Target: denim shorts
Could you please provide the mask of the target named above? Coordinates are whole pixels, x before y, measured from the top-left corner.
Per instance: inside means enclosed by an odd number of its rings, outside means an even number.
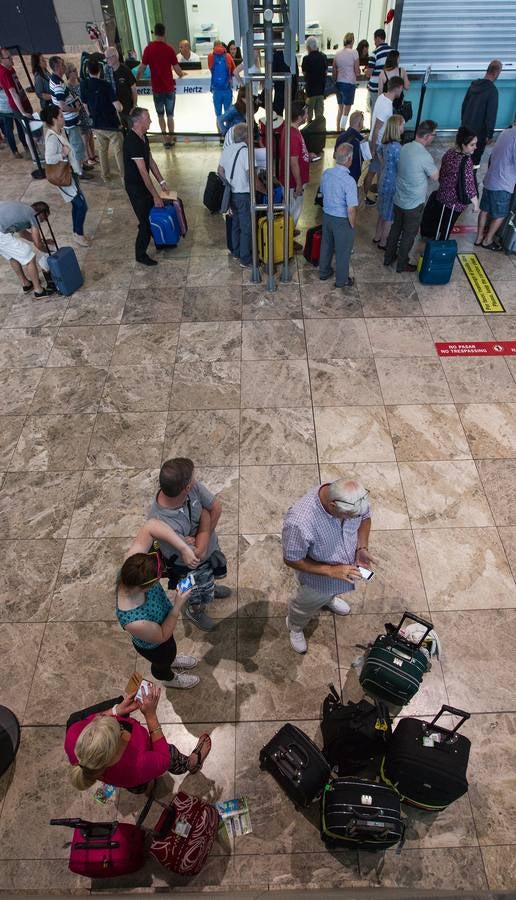
[[[356,85],[342,82],[336,82],[337,104],[342,105],[351,106],[354,102],[356,89]]]
[[[488,214],[493,218],[504,218],[509,214],[512,196],[511,193],[501,190],[495,191],[484,188],[480,203],[480,209]]]
[[[153,98],[156,112],[161,117],[166,111],[166,116],[172,117],[174,113],[176,96],[176,92],[165,92],[161,93],[153,94]]]

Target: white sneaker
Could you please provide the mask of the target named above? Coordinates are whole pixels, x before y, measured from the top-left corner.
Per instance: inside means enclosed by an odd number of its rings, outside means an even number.
[[[325,606],[326,609],[328,609],[337,615],[345,616],[351,613],[351,609],[348,603],[342,599],[337,597],[333,597]]]
[[[289,635],[291,647],[298,653],[303,654],[307,652],[307,643],[303,631],[300,629],[297,630],[289,629]],[[288,626],[288,616],[286,620],[287,628]]]
[[[76,244],[83,247],[90,247],[90,243],[88,239],[83,235],[78,235],[74,233],[73,235],[73,239]]]
[[[187,655],[177,655],[173,663],[172,664],[172,668],[186,668],[188,669],[193,668],[198,665],[198,661],[195,657]]]
[[[160,681],[160,684],[167,688],[189,689],[194,687],[199,683],[200,679],[198,676],[186,674],[186,673],[179,672],[174,676],[173,680],[169,681],[164,680]]]

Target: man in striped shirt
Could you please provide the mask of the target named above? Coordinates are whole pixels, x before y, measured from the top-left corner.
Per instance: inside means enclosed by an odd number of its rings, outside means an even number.
[[[327,608],[338,615],[348,615],[351,609],[347,602],[335,595],[354,590],[354,580],[362,578],[357,565],[370,568],[374,561],[368,550],[371,516],[367,490],[355,480],[344,478],[312,489],[289,508],[285,517],[282,535],[284,563],[296,571],[299,584],[296,596],[289,603],[287,621],[291,646],[297,652],[305,654],[307,647],[303,629],[322,608]]]
[[[369,58],[366,74],[369,79],[367,87],[368,91],[369,109],[372,111],[378,95],[378,83],[380,73],[384,66],[387,57],[392,48],[386,42],[386,34],[383,28],[379,28],[374,33],[374,37],[375,49]]]
[[[63,78],[65,71],[65,62],[60,56],[51,56],[48,61],[51,72],[49,83],[50,92],[52,96],[52,103],[63,112],[66,135],[83,170],[82,178],[93,178],[87,171],[94,167],[85,161],[86,155],[79,122],[79,113],[81,106],[80,100],[74,97]]]

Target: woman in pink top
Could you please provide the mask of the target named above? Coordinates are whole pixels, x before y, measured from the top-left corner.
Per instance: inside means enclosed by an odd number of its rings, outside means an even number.
[[[72,765],[71,779],[77,790],[86,790],[98,781],[131,790],[142,786],[169,771],[174,774],[194,773],[200,770],[211,748],[211,739],[207,733],[202,733],[196,747],[189,756],[183,754],[173,745],[169,745],[164,736],[156,714],[161,689],[152,685],[142,701],[135,701],[135,694],[130,695],[107,712],[91,715],[70,725],[66,732],[65,750]],[[131,717],[131,713],[139,709],[145,718],[146,728]]]
[[[355,38],[353,33],[347,33],[344,38],[344,47],[335,56],[332,71],[337,90],[338,113],[336,132],[346,128],[347,118],[354,100],[358,75],[360,75],[359,54],[353,47]]]

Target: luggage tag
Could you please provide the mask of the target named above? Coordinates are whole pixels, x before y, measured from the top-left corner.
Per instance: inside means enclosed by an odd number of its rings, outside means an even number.
[[[440,743],[442,740],[442,735],[436,732],[426,735],[424,735],[422,740],[423,746],[432,748],[436,743]]]
[[[186,838],[189,836],[191,829],[191,824],[184,820],[178,819],[174,826],[174,833],[182,837]]]

